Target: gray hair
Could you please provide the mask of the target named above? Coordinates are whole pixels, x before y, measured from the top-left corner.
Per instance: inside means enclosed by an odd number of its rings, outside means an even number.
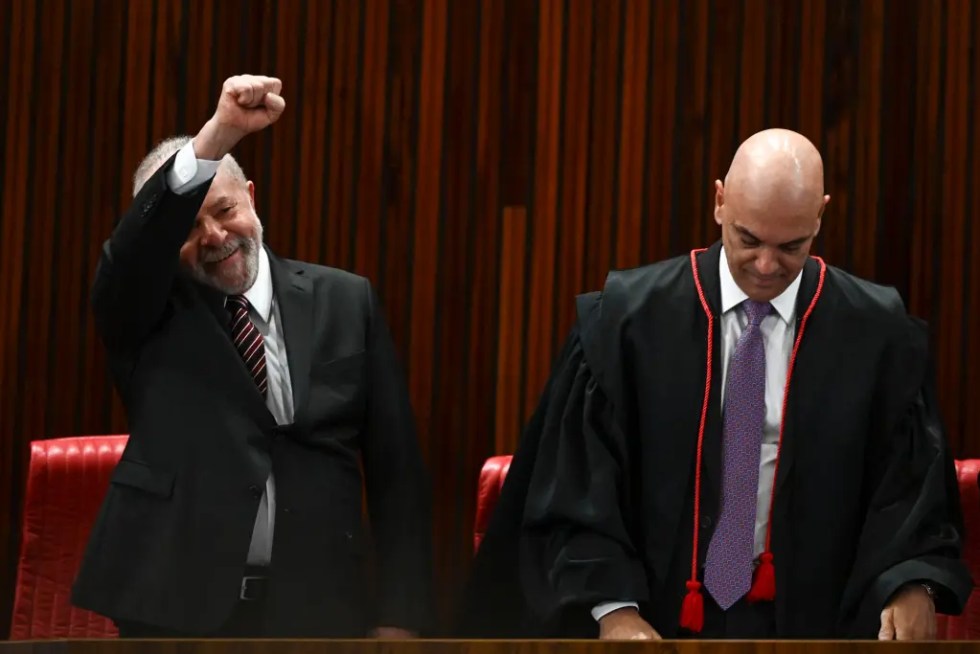
[[[172,156],[191,141],[193,137],[186,135],[179,135],[166,138],[155,146],[143,159],[137,167],[133,177],[133,197],[137,195],[148,179]],[[226,154],[223,158],[221,164],[232,177],[244,183],[247,182],[247,178],[239,164],[231,154]]]

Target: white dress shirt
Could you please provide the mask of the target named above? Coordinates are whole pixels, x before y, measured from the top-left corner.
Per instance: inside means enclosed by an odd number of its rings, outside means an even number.
[[[263,337],[266,357],[267,385],[266,404],[279,425],[291,423],[294,418],[293,398],[284,336],[279,308],[275,298],[268,255],[264,248],[259,248],[259,268],[255,283],[243,294],[249,303],[249,317]],[[173,193],[187,194],[216,175],[220,161],[201,160],[196,158],[192,143],[188,143],[178,153],[173,166],[167,173],[168,184]],[[247,563],[254,565],[268,565],[271,561],[275,516],[275,486],[271,472],[257,512]]]
[[[782,407],[787,373],[795,336],[796,304],[801,278],[799,274],[784,292],[771,301],[774,311],[761,322],[760,329],[764,339],[766,359],[765,405],[766,409],[761,450],[754,545],[756,557],[764,551],[769,509],[778,449],[779,432],[782,420]],[[741,305],[748,297],[735,281],[729,268],[724,248],[721,248],[719,271],[722,314],[720,322],[722,359],[721,400],[718,411],[723,411],[729,362],[738,340],[748,323],[748,319]],[[604,602],[592,608],[592,616],[597,620],[616,609],[638,606],[632,602]]]

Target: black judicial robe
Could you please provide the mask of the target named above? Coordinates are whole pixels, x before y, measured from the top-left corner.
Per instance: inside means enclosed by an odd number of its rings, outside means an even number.
[[[602,291],[577,298],[578,319],[516,454],[496,510],[475,560],[461,606],[456,635],[478,637],[582,637],[598,633],[588,610],[600,601],[638,600],[642,614],[664,638],[678,636],[681,605],[691,564],[696,448],[706,381],[708,320],[697,294],[690,257],[684,256],[634,270],[611,272]],[[926,579],[938,589],[937,610],[958,614],[971,591],[972,581],[960,558],[962,523],[955,474],[935,402],[925,326],[907,314],[898,293],[828,266],[820,295],[807,322],[790,384],[771,525],[776,581],[775,613],[780,638],[876,637],[881,609],[900,585]],[[719,242],[696,257],[705,299],[715,317],[713,371],[703,445],[698,568],[700,572],[720,507],[722,456]],[[804,268],[797,305],[797,329],[818,288],[821,265],[811,258]]]

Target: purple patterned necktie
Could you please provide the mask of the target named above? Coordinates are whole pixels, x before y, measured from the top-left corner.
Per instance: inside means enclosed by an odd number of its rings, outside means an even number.
[[[766,368],[764,340],[760,327],[762,321],[772,310],[772,304],[745,300],[742,306],[749,321],[738,340],[729,364],[724,407],[723,438],[724,444],[722,504],[717,527],[708,547],[704,577],[705,587],[723,610],[727,610],[749,591],[752,582],[759,469],[765,414],[765,390]]]
[[[248,314],[249,301],[242,295],[227,296],[226,307],[231,315],[231,336],[234,344],[256,384],[260,393],[265,397],[267,388],[267,378],[266,361],[263,336],[252,322]]]

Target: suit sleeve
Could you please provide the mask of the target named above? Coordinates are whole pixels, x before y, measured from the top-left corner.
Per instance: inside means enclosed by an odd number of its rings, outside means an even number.
[[[531,607],[545,619],[568,623],[567,615],[596,628],[588,610],[603,601],[647,601],[648,588],[644,567],[634,544],[635,529],[628,516],[635,515],[628,503],[630,480],[628,444],[613,415],[612,404],[591,371],[580,342],[574,343],[562,369],[552,384],[524,514],[522,564],[525,588]]]
[[[378,626],[390,626],[423,631],[431,625],[431,492],[415,429],[415,422],[403,373],[377,297],[367,283],[371,309],[368,343],[369,397],[363,445],[366,490],[371,524],[377,551],[379,602],[377,609]]]
[[[115,227],[111,237],[103,244],[92,290],[92,300],[97,329],[106,346],[112,349],[129,349],[139,344],[163,316],[179,264],[179,251],[193,226],[198,211],[210,186],[210,182],[204,183],[186,195],[177,195],[169,190],[165,176],[173,163],[172,157],[145,184]]]
[[[944,435],[928,366],[928,343],[923,328],[909,320],[907,331],[888,355],[883,365],[877,400],[879,419],[867,458],[865,498],[868,509],[856,554],[856,558],[844,597],[844,620],[850,620],[849,631],[855,636],[871,637],[877,633],[880,613],[897,590],[907,583],[929,582],[938,590],[937,611],[945,613],[959,614],[972,589],[971,578],[960,557],[963,531],[955,469]]]

